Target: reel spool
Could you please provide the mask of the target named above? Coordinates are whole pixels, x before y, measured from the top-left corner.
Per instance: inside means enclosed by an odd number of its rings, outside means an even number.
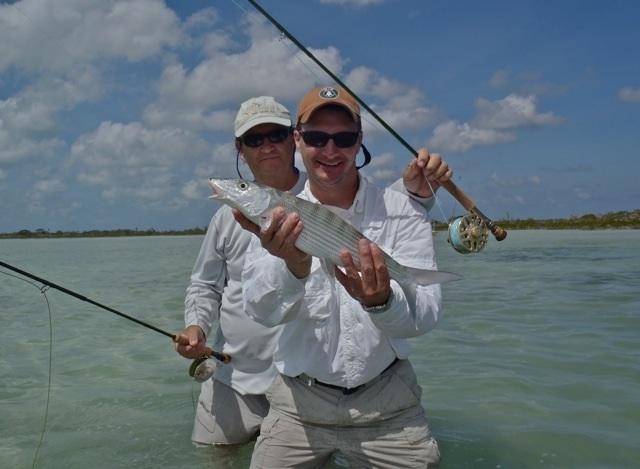
[[[451,220],[448,227],[448,235],[447,242],[458,252],[463,254],[476,253],[482,250],[486,245],[488,238],[489,230],[486,223],[476,214],[471,213]]]
[[[194,360],[190,366],[189,371],[189,375],[197,382],[201,383],[205,381],[211,377],[214,373],[216,369],[216,363],[214,359],[207,357],[202,357]]]

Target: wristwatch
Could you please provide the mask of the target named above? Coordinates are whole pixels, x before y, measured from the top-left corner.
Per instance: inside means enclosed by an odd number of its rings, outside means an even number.
[[[380,313],[386,311],[389,307],[392,301],[393,294],[390,294],[388,299],[384,304],[378,305],[368,306],[362,303],[361,304],[362,307],[366,312],[371,313]]]

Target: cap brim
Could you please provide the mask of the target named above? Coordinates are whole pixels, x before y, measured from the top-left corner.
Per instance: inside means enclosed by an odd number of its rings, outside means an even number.
[[[249,130],[254,127],[261,124],[265,124],[269,123],[279,125],[286,127],[291,127],[292,124],[290,119],[282,117],[270,116],[258,116],[258,117],[251,119],[235,130],[235,137],[237,138],[241,136]]]

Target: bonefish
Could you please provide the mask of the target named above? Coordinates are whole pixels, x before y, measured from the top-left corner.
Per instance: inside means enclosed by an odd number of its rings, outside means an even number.
[[[298,213],[303,224],[303,229],[296,241],[296,247],[309,255],[328,260],[339,267],[343,265],[339,255],[341,250],[346,249],[354,258],[358,260],[358,240],[367,238],[342,218],[326,206],[308,201],[265,185],[240,179],[223,179],[209,178],[209,184],[213,190],[212,198],[239,210],[246,217],[261,227],[267,226],[270,221],[270,214],[272,209],[279,206],[284,208],[287,213],[292,212]],[[444,283],[462,278],[457,274],[441,271],[414,268],[400,264],[383,251],[385,262],[391,278],[404,286]]]

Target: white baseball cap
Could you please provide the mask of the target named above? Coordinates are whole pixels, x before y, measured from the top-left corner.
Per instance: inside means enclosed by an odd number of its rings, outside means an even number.
[[[286,107],[279,103],[272,96],[261,96],[252,98],[242,103],[237,114],[234,124],[234,131],[235,137],[240,137],[248,130],[257,125],[267,123],[271,123],[289,127],[292,125],[289,112]]]

